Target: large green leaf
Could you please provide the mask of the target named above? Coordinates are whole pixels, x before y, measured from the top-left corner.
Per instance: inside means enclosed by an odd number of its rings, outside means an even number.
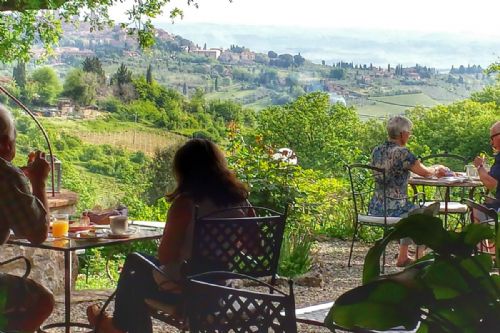
[[[470,290],[468,285],[457,268],[453,265],[446,261],[436,259],[436,262],[432,265],[421,275],[425,285],[431,288],[436,299],[448,299],[453,298]]]
[[[476,245],[480,240],[491,238],[492,235],[489,227],[484,225],[472,225],[467,227],[460,233],[445,230],[440,219],[435,217],[423,214],[415,214],[403,219],[395,225],[391,231],[382,239],[376,242],[374,246],[370,249],[366,257],[363,272],[363,283],[369,282],[380,275],[380,258],[386,246],[392,241],[407,237],[413,239],[415,243],[425,245],[433,250],[436,255],[448,257],[452,255],[462,257],[468,257],[473,253]]]
[[[369,250],[365,260],[363,272],[363,283],[367,283],[380,275],[380,258],[385,248],[391,241],[398,240],[405,237],[411,237],[416,243],[426,245],[434,250],[439,249],[445,245],[453,243],[448,233],[443,229],[441,220],[435,217],[422,214],[416,214],[403,219],[395,225],[393,229],[382,239],[376,242],[374,246]]]
[[[468,224],[464,229],[464,235],[465,233],[464,242],[469,245],[476,246],[481,240],[488,239],[494,239],[494,233],[490,226],[486,224]]]
[[[415,328],[420,318],[419,305],[420,293],[418,289],[411,289],[393,280],[378,280],[351,290],[347,292],[338,298],[325,319],[325,326],[334,329],[336,325],[349,329],[360,328],[367,328],[379,330],[385,330],[399,326],[403,326],[408,329]]]

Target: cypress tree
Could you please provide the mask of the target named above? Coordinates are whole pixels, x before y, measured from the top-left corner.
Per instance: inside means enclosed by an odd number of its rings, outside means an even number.
[[[151,85],[153,82],[153,77],[152,68],[151,64],[149,64],[146,75],[146,79],[147,83]]]
[[[24,62],[19,61],[16,66],[16,67],[13,68],[13,77],[17,85],[21,90],[22,95],[24,91],[26,86],[26,67]]]

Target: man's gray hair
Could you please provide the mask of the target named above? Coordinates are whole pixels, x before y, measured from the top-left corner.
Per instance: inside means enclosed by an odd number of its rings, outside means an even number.
[[[0,104],[0,136],[7,135],[12,141],[15,137],[15,127],[12,115],[11,113],[4,105]]]
[[[495,134],[498,133],[500,133],[500,121],[495,122],[491,127],[490,130],[492,133],[495,132]]]
[[[413,125],[411,121],[407,118],[403,116],[398,115],[390,118],[387,124],[387,129],[388,135],[390,139],[397,139],[403,131],[404,132],[409,132],[411,129]]]

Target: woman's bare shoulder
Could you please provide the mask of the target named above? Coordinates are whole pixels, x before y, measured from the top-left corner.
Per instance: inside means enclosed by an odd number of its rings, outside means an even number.
[[[180,194],[173,200],[171,205],[170,210],[183,210],[187,209],[191,210],[195,207],[195,203],[192,197],[187,194]]]

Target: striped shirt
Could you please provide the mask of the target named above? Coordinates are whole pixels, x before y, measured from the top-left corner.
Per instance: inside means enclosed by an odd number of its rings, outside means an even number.
[[[21,170],[2,158],[0,158],[0,232],[11,229],[17,237],[25,238],[29,234],[35,234],[45,228],[45,219],[44,217],[47,213],[43,205],[39,199],[32,195],[30,188],[29,181]]]

